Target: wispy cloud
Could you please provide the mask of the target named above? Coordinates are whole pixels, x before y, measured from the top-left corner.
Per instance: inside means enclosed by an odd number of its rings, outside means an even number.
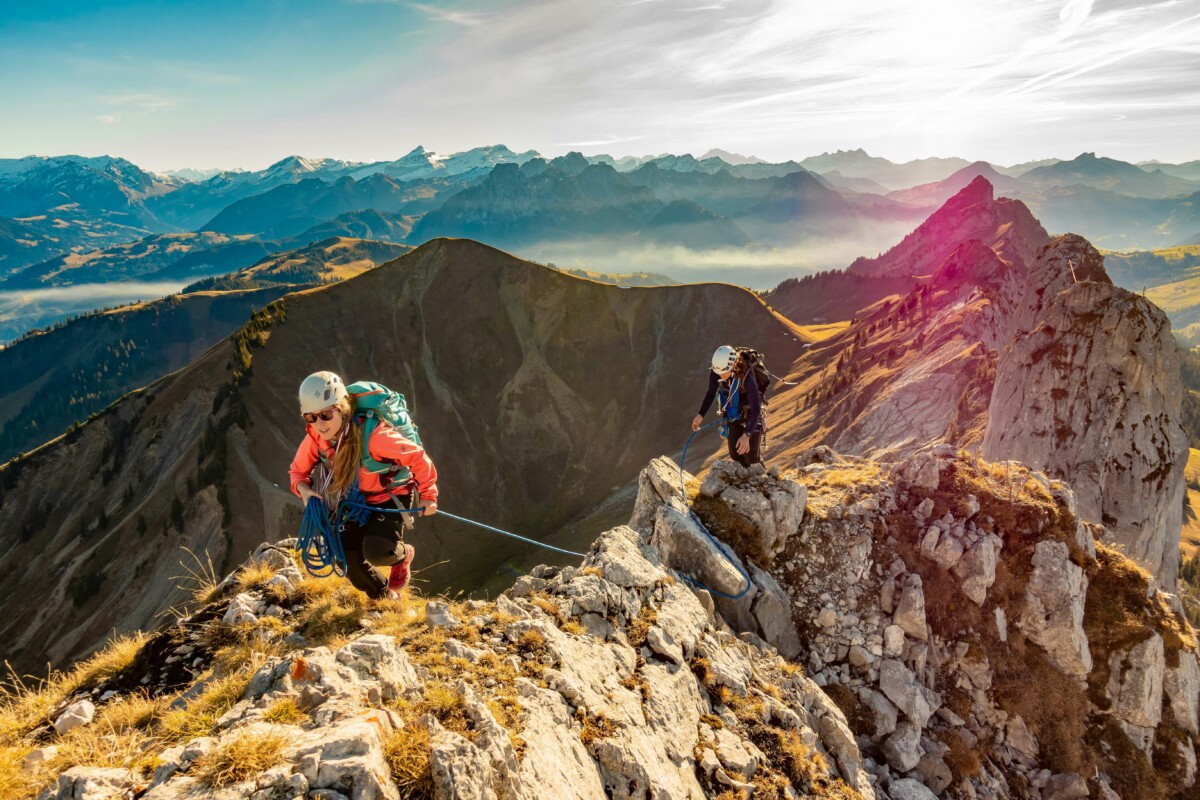
[[[490,12],[476,12],[460,11],[426,4],[410,3],[412,7],[425,14],[432,19],[466,27],[472,27],[482,24],[495,15]]]
[[[96,117],[97,121],[107,125],[115,124],[119,121],[119,117],[111,114],[104,114]]]
[[[120,107],[127,107],[149,113],[153,113],[177,107],[179,103],[177,99],[161,95],[145,93],[129,93],[127,94],[107,96],[101,99],[108,104]]]
[[[583,141],[567,142],[562,142],[552,145],[555,147],[582,147],[586,148],[597,147],[605,147],[617,144],[627,143],[639,140],[641,136],[626,136],[622,137],[614,136],[608,136],[600,138]]]

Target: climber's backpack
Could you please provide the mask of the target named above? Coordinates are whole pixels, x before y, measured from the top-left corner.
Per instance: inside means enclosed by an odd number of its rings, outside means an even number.
[[[408,468],[387,462],[379,462],[370,455],[368,442],[381,419],[397,430],[407,439],[419,445],[421,441],[417,428],[409,412],[404,395],[394,391],[378,383],[363,381],[351,384],[346,387],[355,402],[355,416],[359,418],[362,430],[361,465],[369,472],[377,474],[391,474],[391,484],[405,484],[411,479],[411,472]]]
[[[755,349],[742,347],[734,347],[737,354],[745,360],[752,371],[762,399],[765,403],[766,395],[774,377],[766,367],[763,354]]]

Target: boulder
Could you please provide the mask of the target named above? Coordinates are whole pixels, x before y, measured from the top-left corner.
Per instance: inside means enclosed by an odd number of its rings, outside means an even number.
[[[917,680],[913,672],[901,662],[893,659],[886,659],[881,662],[879,676],[879,690],[917,726],[918,734],[941,703],[940,697]]]
[[[486,755],[465,738],[433,722],[430,741],[430,764],[435,800],[499,800],[491,784],[492,770]]]
[[[995,581],[997,552],[996,544],[991,537],[984,537],[967,550],[957,562],[953,570],[954,574],[961,579],[961,590],[977,605],[982,606],[986,598],[987,592]]]
[[[690,516],[664,504],[658,508],[653,528],[652,543],[657,549],[664,564],[669,568],[687,575],[711,589],[730,595],[737,595],[745,589],[747,584],[740,570],[741,560],[726,546],[719,547]]]
[[[920,746],[921,732],[920,726],[907,720],[899,722],[896,729],[885,741],[882,747],[882,753],[891,767],[901,772],[907,772],[915,768],[924,752]]]
[[[1164,681],[1165,665],[1163,641],[1157,633],[1126,652],[1115,652],[1110,659],[1110,666],[1113,670],[1113,679],[1119,681],[1111,712],[1117,718],[1140,728],[1154,728],[1160,723]]]
[[[787,659],[795,659],[803,648],[792,617],[790,599],[772,575],[750,564],[750,575],[758,591],[751,608],[754,617],[758,624],[758,632],[764,640],[773,646]]]
[[[1182,728],[1194,735],[1198,733],[1198,714],[1200,702],[1200,667],[1197,662],[1197,656],[1195,652],[1184,650],[1179,653],[1179,667],[1165,669],[1163,689],[1170,705],[1175,722]]]
[[[909,778],[894,780],[888,785],[888,794],[892,800],[937,800],[937,795],[919,781]]]
[[[57,733],[61,736],[78,727],[91,723],[96,711],[95,705],[89,700],[83,699],[72,703],[54,720],[54,727]]]
[[[1091,671],[1093,664],[1083,623],[1087,581],[1082,569],[1071,562],[1068,546],[1061,541],[1043,540],[1036,545],[1032,561],[1034,569],[1026,588],[1026,599],[1019,625],[1030,640],[1047,652],[1052,662],[1062,673],[1081,679]]]
[[[924,642],[928,637],[925,609],[925,600],[920,577],[914,573],[909,579],[908,584],[901,593],[893,619],[894,624],[898,626],[908,635]]]

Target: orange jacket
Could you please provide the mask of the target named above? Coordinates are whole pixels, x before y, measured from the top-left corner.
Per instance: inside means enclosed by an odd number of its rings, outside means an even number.
[[[418,487],[420,500],[436,502],[438,496],[436,468],[421,445],[414,443],[381,419],[371,435],[368,445],[370,455],[379,462],[390,462],[409,469]],[[323,452],[332,464],[335,448],[319,436],[311,426],[307,426],[306,434],[297,451],[289,470],[291,491],[299,497],[297,484],[308,481]],[[408,484],[387,486],[385,482],[388,476],[369,472],[360,466],[358,477],[359,487],[370,504],[382,504],[390,501],[391,496],[409,494]],[[361,436],[357,421],[347,435]]]

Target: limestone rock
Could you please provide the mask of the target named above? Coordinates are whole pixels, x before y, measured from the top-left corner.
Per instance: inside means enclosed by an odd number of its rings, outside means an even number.
[[[443,627],[456,627],[461,625],[461,621],[457,619],[451,611],[446,603],[441,601],[431,600],[426,603],[426,623],[430,628]]]
[[[435,723],[436,729],[430,738],[430,764],[433,781],[435,800],[499,800],[491,784],[491,767],[486,756],[469,741],[456,733],[443,729]]]
[[[937,795],[919,781],[909,778],[892,781],[888,788],[888,794],[892,800],[937,800]]]
[[[916,639],[924,641],[928,636],[925,609],[925,600],[919,576],[914,574],[909,583],[901,593],[893,620],[894,624],[900,627],[908,635]]]
[[[882,747],[883,753],[889,765],[901,772],[907,772],[915,768],[923,754],[920,744],[920,726],[908,720],[904,720],[898,724],[895,732],[887,738]]]
[[[68,769],[60,774],[56,786],[39,796],[51,800],[107,800],[111,797],[120,795],[135,784],[135,776],[127,769],[83,767],[77,766]]]
[[[1196,653],[1185,650],[1179,653],[1179,667],[1166,669],[1163,688],[1170,705],[1175,721],[1179,726],[1193,734],[1200,733],[1198,715],[1200,711],[1200,666],[1198,666]]]
[[[1081,800],[1090,796],[1087,783],[1082,776],[1077,773],[1054,774],[1042,789],[1042,800]]]
[[[1080,678],[1085,676],[1092,670],[1092,660],[1083,623],[1087,584],[1087,579],[1081,568],[1070,561],[1067,545],[1058,541],[1043,540],[1036,545],[1032,560],[1034,569],[1026,589],[1026,601],[1020,621],[1020,626],[1028,638],[1046,651],[1057,668],[1065,674]]]
[[[752,613],[758,624],[758,631],[764,640],[773,646],[787,659],[794,659],[801,651],[801,643],[791,613],[791,603],[787,595],[772,576],[750,564],[751,577],[759,591],[753,602]]]
[[[679,510],[687,508],[681,484],[680,467],[665,455],[652,460],[639,475],[638,492],[629,526],[642,535],[644,541],[648,541],[653,530],[655,518],[659,507],[664,504],[670,505]],[[682,477],[685,482],[695,479],[688,473],[684,472]]]
[[[1183,469],[1188,457],[1187,438],[1179,421],[1182,391],[1177,350],[1166,314],[1143,297],[1112,285],[1104,270],[1102,257],[1082,238],[1065,234],[1044,247],[1030,271],[1029,284],[1014,321],[1014,333],[999,358],[982,449],[983,458],[993,461],[1014,458],[1048,474],[1066,477],[1073,489],[1080,517],[1106,526],[1129,555],[1141,561],[1168,590],[1175,585],[1184,488]]]
[[[669,506],[659,506],[655,519],[652,540],[666,566],[690,576],[706,586],[729,595],[738,595],[746,586],[746,582],[733,562],[740,564],[740,559],[727,546],[720,550],[690,517]]]
[[[917,726],[918,734],[941,703],[940,697],[918,681],[912,671],[898,660],[886,659],[880,664],[879,690],[906,715]]]
[[[83,699],[70,704],[54,722],[54,727],[57,733],[61,736],[78,727],[89,724],[93,720],[96,709],[94,704],[89,700]]]
[[[952,572],[962,580],[961,589],[974,604],[982,606],[986,599],[987,591],[995,581],[996,573],[996,547],[990,538],[983,538],[968,550],[957,562]]]
[[[1155,728],[1161,719],[1161,712],[1165,666],[1163,641],[1159,635],[1155,634],[1125,653],[1113,653],[1112,660],[1115,674],[1119,674],[1119,688],[1114,698],[1112,713],[1118,718],[1132,725],[1144,728]]]

